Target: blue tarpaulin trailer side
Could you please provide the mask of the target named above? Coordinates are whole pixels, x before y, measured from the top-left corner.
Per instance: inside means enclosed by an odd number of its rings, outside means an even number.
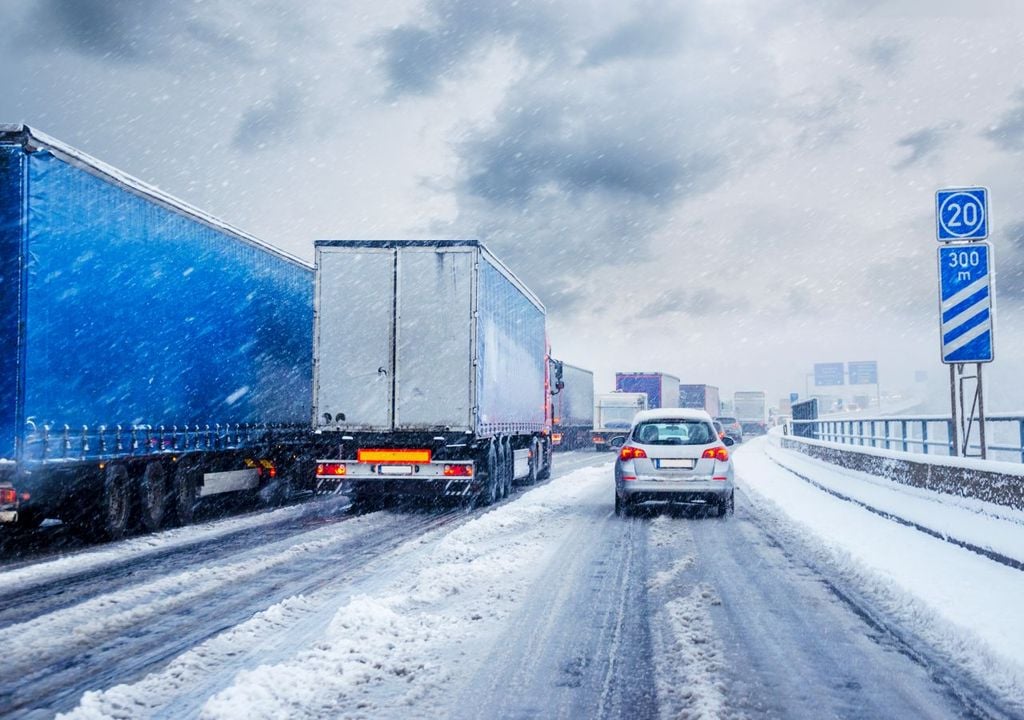
[[[311,412],[313,267],[24,125],[0,127],[0,459],[0,473],[28,496],[21,511],[48,514],[90,504],[67,493],[87,493],[98,489],[67,480],[68,466],[97,470],[157,454],[189,457],[202,495],[207,467],[201,461],[206,454],[226,470],[242,460],[229,450],[266,445],[269,437],[307,426]],[[149,463],[131,462],[124,468],[131,482]],[[150,473],[174,474],[171,466]]]

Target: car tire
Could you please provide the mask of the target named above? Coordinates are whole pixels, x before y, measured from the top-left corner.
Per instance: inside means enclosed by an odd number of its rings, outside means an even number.
[[[620,517],[623,513],[624,509],[624,504],[621,498],[617,492],[615,494],[615,515]]]

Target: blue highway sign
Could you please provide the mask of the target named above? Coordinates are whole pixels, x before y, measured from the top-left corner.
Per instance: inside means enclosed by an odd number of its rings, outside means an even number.
[[[940,326],[942,362],[947,364],[971,362],[982,363],[994,360],[992,291],[991,280],[991,246],[987,243],[945,245],[938,249],[940,292]]]
[[[844,385],[844,364],[840,362],[838,363],[816,363],[814,366],[814,381],[815,386],[835,386]]]
[[[878,378],[877,361],[851,361],[847,363],[850,385],[874,384],[878,384]]]
[[[983,240],[989,236],[988,204],[988,190],[982,186],[972,188],[954,188],[939,190],[936,194],[936,212],[937,236],[939,241],[974,240]]]

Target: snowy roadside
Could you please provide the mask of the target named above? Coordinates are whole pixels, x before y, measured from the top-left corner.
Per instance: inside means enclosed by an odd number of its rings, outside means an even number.
[[[277,653],[264,664],[242,670],[220,680],[219,689],[203,703],[200,715],[207,718],[431,716],[500,633],[504,621],[523,602],[528,589],[547,564],[548,557],[574,529],[573,512],[582,500],[610,491],[608,466],[579,469],[436,538],[413,540],[394,552],[404,559],[380,582],[350,588],[355,593],[307,643],[278,644]],[[133,686],[118,686],[102,693],[87,693],[69,717],[86,718],[115,717],[124,707],[152,707],[147,689],[174,679],[177,663]],[[286,634],[300,597],[276,605],[252,620],[228,632],[239,643],[267,643],[265,635],[247,629],[284,623],[276,631]],[[202,645],[185,655],[202,655]]]
[[[793,529],[809,546],[821,548],[822,558],[901,625],[950,657],[954,663],[1024,710],[1024,613],[1020,613],[1019,602],[1024,595],[1024,572],[1001,565],[984,557],[874,514],[863,508],[819,490],[777,464],[773,457],[793,466],[822,485],[865,498],[895,514],[906,513],[1005,548],[1016,537],[1018,549],[1024,539],[1024,528],[1003,509],[989,508],[991,514],[981,515],[978,506],[939,496],[878,481],[871,483],[833,466],[809,462],[799,453],[778,448],[770,437],[745,444],[734,456],[739,484],[776,527]]]

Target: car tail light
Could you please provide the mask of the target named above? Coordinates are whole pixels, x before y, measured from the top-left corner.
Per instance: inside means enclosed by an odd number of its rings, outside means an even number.
[[[12,487],[8,488],[0,488],[0,505],[9,505],[17,502],[17,491]]]
[[[702,455],[702,459],[712,459],[724,462],[729,460],[729,456],[728,450],[723,446],[717,446],[715,447],[707,448]]]
[[[647,454],[643,449],[627,445],[622,448],[619,455],[619,459],[625,461],[640,458],[647,458]]]
[[[635,481],[637,480],[637,476],[633,475],[623,475],[622,477],[623,481],[627,482],[631,481]]]
[[[323,463],[317,465],[316,470],[317,476],[342,476],[346,474],[346,466],[342,463]]]
[[[473,466],[469,464],[445,464],[443,470],[443,475],[451,477],[471,477],[473,474]]]

